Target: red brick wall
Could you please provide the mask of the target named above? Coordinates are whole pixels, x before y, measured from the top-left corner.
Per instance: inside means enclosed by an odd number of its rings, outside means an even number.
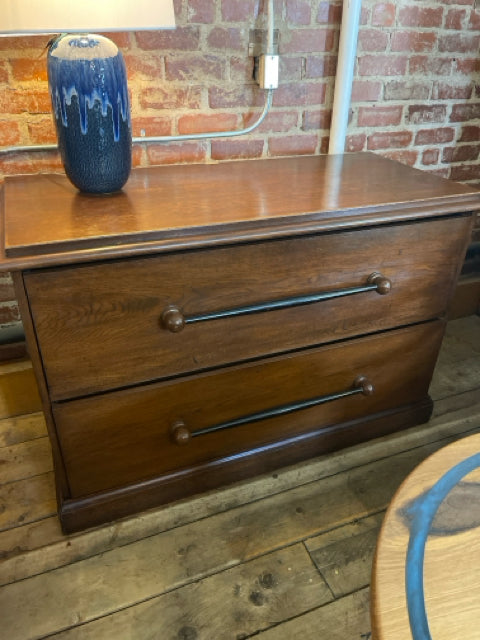
[[[8,326],[13,325],[19,322],[20,318],[17,304],[15,300],[15,296],[10,276],[8,273],[0,273],[0,326]]]
[[[480,11],[476,11],[474,0],[398,0],[393,2],[363,1],[347,147],[348,151],[369,150],[445,177],[480,185]],[[112,35],[124,54],[129,74],[134,136],[159,135],[239,128],[254,122],[265,96],[252,80],[253,61],[248,56],[249,30],[265,27],[266,2],[262,0],[175,0],[177,26],[176,30]],[[327,152],[342,1],[274,0],[280,52],[280,85],[274,96],[273,107],[265,122],[248,136],[210,141],[139,145],[134,148],[134,164],[139,165],[203,162],[297,154],[314,154]],[[0,38],[0,146],[55,142],[45,71],[45,46],[49,37]],[[19,172],[62,171],[56,152],[0,155],[0,177]],[[0,283],[0,325],[14,322],[17,313],[6,276]]]

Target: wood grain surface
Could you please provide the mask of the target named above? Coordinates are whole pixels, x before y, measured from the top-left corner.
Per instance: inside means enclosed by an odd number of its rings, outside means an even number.
[[[320,435],[322,429],[420,401],[427,397],[428,388],[444,329],[443,323],[438,321],[404,329],[282,357],[162,384],[153,385],[54,405],[53,410],[73,498],[182,470],[177,482],[186,487],[185,471],[199,464],[223,460],[227,466],[244,452],[315,431]],[[348,390],[358,375],[365,375],[376,388],[372,395],[357,394],[299,411],[245,424],[241,426],[200,436],[185,446],[175,444],[171,436],[171,427],[181,419],[193,433],[218,423],[283,405]]]
[[[329,157],[310,157],[183,167],[157,167],[135,172],[124,192],[110,197],[83,197],[58,176],[14,177],[4,187],[4,268],[13,269],[14,282],[51,441],[60,515],[65,531],[78,530],[228,483],[427,420],[432,410],[428,387],[439,347],[447,304],[457,277],[472,222],[472,213],[480,207],[480,193],[368,153]],[[366,375],[377,389],[371,397],[360,396],[355,379]],[[270,304],[276,311],[244,314],[237,307]],[[174,327],[164,321],[166,310],[176,307]],[[191,433],[194,440],[182,453],[177,443]],[[364,288],[377,277],[383,284],[380,292]],[[338,298],[335,291],[352,288],[356,294]],[[205,314],[223,314],[222,319],[197,321]],[[323,300],[307,304],[303,297],[320,294]],[[172,440],[170,429],[182,421]]]
[[[208,165],[168,166],[134,170],[123,191],[115,196],[94,197],[78,193],[63,175],[7,177],[5,187],[4,206],[9,215],[5,219],[3,268],[13,270],[29,266],[89,260],[128,253],[145,253],[212,243],[229,243],[295,233],[307,233],[313,229],[326,230],[340,226],[355,227],[361,224],[442,215],[451,212],[479,210],[480,196],[476,190],[368,153],[331,156],[299,157]]]
[[[239,246],[82,266],[37,271],[25,274],[24,279],[51,397],[57,400],[159,379],[247,359],[323,343],[430,319],[442,315],[453,288],[471,221],[466,216],[408,224],[391,225],[361,230]],[[391,291],[384,296],[374,291],[266,312],[207,321],[188,325],[179,333],[172,333],[161,326],[162,313],[174,304],[187,316],[323,292],[329,294],[338,289],[365,285],[372,272],[380,272],[391,280]]]
[[[476,434],[453,443],[435,453],[411,473],[393,498],[380,533],[373,572],[372,623],[375,640],[439,640],[455,638],[473,640],[479,638],[480,601],[480,435]]]

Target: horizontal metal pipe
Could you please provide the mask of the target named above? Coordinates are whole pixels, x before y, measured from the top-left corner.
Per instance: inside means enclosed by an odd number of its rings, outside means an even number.
[[[169,136],[143,137],[137,137],[133,138],[133,143],[141,143],[145,142],[150,143],[157,143],[210,139],[239,136],[244,135],[249,133],[259,126],[263,121],[271,108],[273,93],[273,89],[268,90],[263,110],[258,119],[251,125],[245,128],[237,130],[213,132],[209,132],[194,134],[175,135]]]
[[[237,130],[178,135],[166,136],[155,136],[133,137],[131,141],[135,144],[165,143],[192,140],[214,139],[228,137],[234,137],[248,134],[261,124],[270,110],[272,104],[273,90],[268,90],[263,110],[258,119],[251,125],[245,128]],[[58,145],[54,144],[45,144],[41,145],[13,146],[0,148],[0,154],[4,154],[24,152],[42,152],[58,150]]]
[[[0,148],[0,154],[4,154],[24,152],[35,152],[50,151],[54,151],[58,149],[58,145],[54,144],[44,144],[40,145],[14,146]]]

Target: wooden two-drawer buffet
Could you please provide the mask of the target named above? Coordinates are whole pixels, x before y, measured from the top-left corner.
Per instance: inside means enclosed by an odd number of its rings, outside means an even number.
[[[429,418],[432,407],[428,389],[444,331],[446,310],[469,240],[473,212],[480,209],[480,192],[367,153],[136,169],[122,192],[102,197],[81,194],[61,175],[7,177],[2,192],[2,270],[12,271],[29,348],[42,397],[53,450],[60,520],[66,532],[82,529],[419,423]]]

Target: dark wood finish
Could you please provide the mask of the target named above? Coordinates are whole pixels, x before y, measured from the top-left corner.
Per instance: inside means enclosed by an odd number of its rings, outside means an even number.
[[[480,274],[475,276],[461,276],[459,280],[451,303],[449,307],[448,315],[449,319],[453,319],[463,317],[480,313]]]
[[[470,234],[473,213],[480,209],[480,193],[367,153],[343,156],[296,158],[202,166],[161,167],[134,171],[123,193],[106,198],[80,195],[60,176],[8,177],[0,207],[3,223],[2,268],[13,270],[29,347],[40,388],[54,451],[60,517],[65,531],[77,530],[208,489],[427,420],[433,407],[427,391],[443,331],[443,322]],[[374,285],[369,291],[311,302],[311,295],[329,294]],[[227,311],[227,317],[204,320],[219,311]],[[265,302],[276,309],[251,312]],[[313,400],[317,404],[298,410],[298,404]]]
[[[211,461],[229,457],[304,433],[420,401],[425,398],[443,334],[443,323],[437,321],[397,331],[389,332],[330,346],[192,377],[171,383],[157,384],[54,405],[54,414],[72,495],[76,497],[121,486]],[[352,388],[358,376],[367,377],[375,387],[375,393],[358,394],[299,411],[294,416],[287,414],[194,438],[188,447],[180,447],[171,441],[171,428],[181,420],[191,432],[247,414]]]
[[[179,445],[184,445],[188,444],[191,440],[192,435],[191,432],[182,421],[176,421],[171,427],[169,431],[170,438],[174,444]]]
[[[17,341],[19,342],[0,344],[0,362],[4,362],[21,359],[28,357],[25,341]]]
[[[328,342],[436,317],[444,312],[446,300],[452,293],[458,268],[458,262],[471,222],[467,216],[411,223],[231,247],[32,272],[25,275],[31,307],[52,398],[56,400],[89,394],[221,365],[232,362]],[[365,285],[370,274],[379,271],[393,283],[387,296],[375,291],[253,315],[246,315],[187,325],[181,332],[173,333],[163,327],[162,314],[173,304],[179,305],[185,316],[294,296]]]
[[[182,312],[178,308],[173,306],[169,306],[161,315],[161,326],[169,331],[173,333],[177,333],[183,330],[185,326],[185,318]]]
[[[4,226],[4,264],[8,270],[58,263],[63,264],[103,258],[219,244],[228,244],[275,237],[429,217],[478,209],[478,190],[445,180],[369,153],[332,156],[299,157],[208,165],[168,166],[134,170],[122,193],[103,197],[79,194],[64,176],[6,177],[4,201],[8,213]]]
[[[57,431],[53,418],[48,389],[43,371],[42,361],[39,353],[37,340],[30,312],[22,275],[20,272],[13,272],[12,277],[25,332],[25,336],[27,341],[29,354],[35,373],[39,393],[41,399],[52,450],[52,454],[55,473],[57,502],[62,505],[63,500],[70,495],[67,476],[65,470],[64,461],[60,451]]]
[[[252,413],[244,414],[223,422],[213,424],[191,432],[183,421],[177,421],[169,431],[174,443],[180,445],[187,444],[192,438],[199,437],[226,430],[248,425],[265,420],[270,420],[279,416],[283,416],[313,407],[325,404],[329,402],[338,401],[350,396],[359,394],[372,395],[375,391],[374,386],[366,376],[359,375],[350,387],[341,391],[280,405]]]
[[[263,313],[292,307],[296,307],[332,299],[374,291],[382,295],[388,294],[391,289],[391,281],[375,271],[367,279],[365,284],[358,286],[336,289],[298,296],[284,298],[257,303],[250,305],[219,310],[185,317],[178,307],[170,306],[161,314],[161,326],[175,334],[182,331],[187,324],[223,319],[258,313]]]
[[[387,278],[380,273],[375,272],[368,277],[368,283],[375,284],[377,288],[377,292],[381,295],[386,295],[390,293],[392,284],[390,279]]]
[[[242,456],[217,461],[177,471],[169,475],[134,484],[122,489],[97,494],[80,499],[67,499],[61,506],[59,513],[64,531],[69,533],[100,524],[188,496],[217,488],[276,470],[283,466],[292,464],[406,428],[427,422],[431,415],[433,404],[430,398],[426,397],[422,401],[399,407],[389,411],[318,430],[247,452]]]

